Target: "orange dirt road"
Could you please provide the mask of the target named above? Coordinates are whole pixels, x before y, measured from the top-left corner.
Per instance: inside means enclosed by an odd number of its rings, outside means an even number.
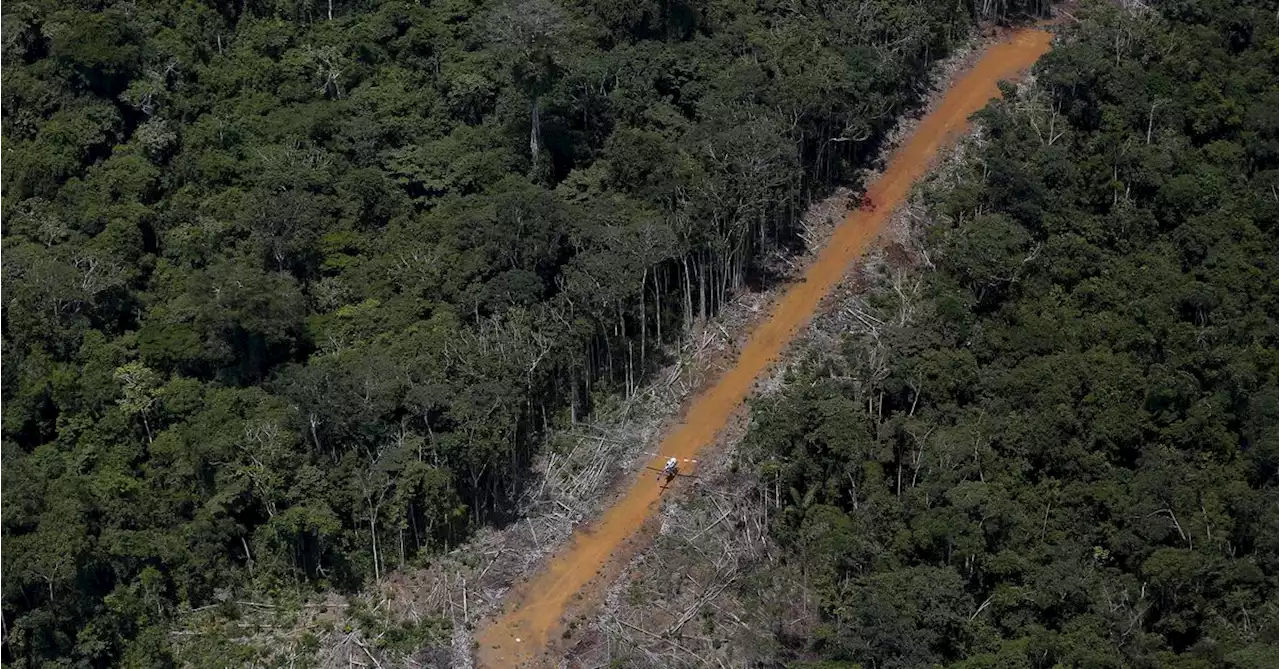
[[[925,174],[939,150],[957,140],[969,117],[998,95],[997,81],[1012,78],[1029,67],[1050,48],[1051,34],[1037,29],[1019,30],[987,49],[975,66],[956,80],[935,109],[921,120],[913,135],[893,155],[884,174],[866,192],[876,208],[851,212],[807,271],[802,282],[792,285],[774,306],[771,315],[750,335],[735,365],[692,402],[684,422],[668,434],[662,445],[659,463],[667,457],[692,458],[713,440],[748,394],[756,378],[768,369],[801,328],[805,327],[823,299],[876,236],[917,179]],[[478,632],[477,667],[489,669],[556,663],[544,654],[572,599],[579,593],[592,598],[601,596],[602,588],[583,589],[603,569],[613,553],[627,542],[655,509],[662,490],[651,473],[641,473],[624,496],[588,529],[579,529],[539,575],[511,591],[516,605]]]

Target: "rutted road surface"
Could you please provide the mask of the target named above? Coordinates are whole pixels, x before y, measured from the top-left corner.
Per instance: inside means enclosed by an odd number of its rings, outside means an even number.
[[[692,402],[684,421],[663,440],[659,463],[667,457],[692,458],[713,440],[748,394],[756,378],[766,371],[813,315],[821,300],[840,282],[847,269],[877,235],[917,179],[924,175],[940,149],[956,141],[971,115],[999,95],[997,81],[1014,78],[1050,49],[1050,33],[1035,29],[1023,29],[987,49],[971,69],[956,79],[935,109],[921,120],[911,137],[894,153],[884,174],[866,190],[876,208],[851,212],[804,274],[804,280],[791,286],[774,306],[771,315],[750,336],[734,366]],[[603,589],[586,587],[607,566],[617,550],[624,547],[657,506],[661,491],[651,472],[642,472],[626,493],[596,522],[576,533],[539,574],[514,589],[502,614],[477,633],[476,666],[488,669],[557,663],[545,653],[571,602],[577,607],[597,605]]]

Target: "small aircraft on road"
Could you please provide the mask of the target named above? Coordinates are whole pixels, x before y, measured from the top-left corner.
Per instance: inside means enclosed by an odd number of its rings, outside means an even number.
[[[662,487],[664,488],[671,484],[677,477],[685,477],[697,479],[697,476],[679,471],[679,459],[675,457],[669,457],[662,469],[649,466],[645,468],[658,472],[657,480],[662,482]],[[689,462],[698,462],[690,459]]]

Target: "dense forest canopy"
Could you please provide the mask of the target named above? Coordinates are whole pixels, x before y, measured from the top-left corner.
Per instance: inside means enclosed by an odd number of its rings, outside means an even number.
[[[478,525],[506,518],[542,436],[640,383],[672,339],[762,272],[762,257],[792,248],[794,211],[867,160],[897,116],[918,104],[931,64],[967,35],[978,17],[1044,11],[1041,2],[809,2],[536,0],[143,2],[29,0],[4,6],[3,337],[4,661],[18,667],[167,663],[166,623],[186,609],[233,601],[238,589],[352,588],[460,542]]]
[[[776,511],[772,531],[821,597],[823,622],[817,636],[794,643],[796,656],[822,667],[1270,667],[1277,662],[1277,22],[1272,4],[1202,0],[1137,7],[1092,6],[1035,69],[1035,82],[981,113],[982,132],[954,183],[931,194],[935,225],[919,270],[898,286],[922,285],[919,299],[889,285],[871,297],[861,331],[847,337],[842,354],[811,360],[783,395],[758,405],[747,445]]]

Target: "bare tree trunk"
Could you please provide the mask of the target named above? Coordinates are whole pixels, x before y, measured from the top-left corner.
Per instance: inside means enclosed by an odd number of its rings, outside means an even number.
[[[369,519],[371,537],[372,551],[375,573],[375,583],[381,583],[377,535],[376,530],[376,515],[371,507]]]
[[[736,254],[731,251],[722,264],[722,273],[720,285],[721,297],[722,302],[727,301],[730,291],[734,288],[732,281],[734,274],[734,259]]]
[[[896,450],[898,451],[895,458],[897,461],[896,490],[895,495],[900,497],[901,493],[902,475],[902,457],[900,445]]]
[[[530,137],[531,165],[531,169],[535,178],[540,174],[540,121],[537,98],[530,103],[530,116],[531,120]]]
[[[639,311],[641,336],[641,358],[640,362],[641,372],[643,374],[645,368],[647,331],[647,315],[645,311],[645,293],[647,282],[648,268],[646,267],[642,274],[642,279],[640,295],[640,307]]]
[[[655,271],[655,297],[656,319],[656,333],[660,348],[663,343],[662,329],[663,313],[661,300],[664,287],[662,281],[663,272],[661,270],[661,265]]]
[[[571,424],[577,425],[577,411],[578,389],[578,381],[577,374],[571,371],[570,382],[570,400]]]
[[[702,253],[698,263],[700,314],[700,319],[705,323],[710,317],[713,311],[713,299],[712,292],[714,288],[712,284],[713,277],[709,276],[714,270],[708,253]]]
[[[692,274],[689,265],[687,255],[683,259],[685,282],[685,328],[688,329],[692,328],[693,322]]]
[[[606,330],[602,335],[605,347],[605,377],[611,382],[614,380],[613,367],[612,368],[613,358],[612,351],[609,338]]]
[[[245,555],[248,568],[252,577],[253,574],[253,568],[254,564],[249,547],[245,539],[242,535],[240,538]]]
[[[767,245],[766,238],[766,218],[762,213],[758,220],[758,238],[759,247],[758,252],[763,255],[766,250]]]

